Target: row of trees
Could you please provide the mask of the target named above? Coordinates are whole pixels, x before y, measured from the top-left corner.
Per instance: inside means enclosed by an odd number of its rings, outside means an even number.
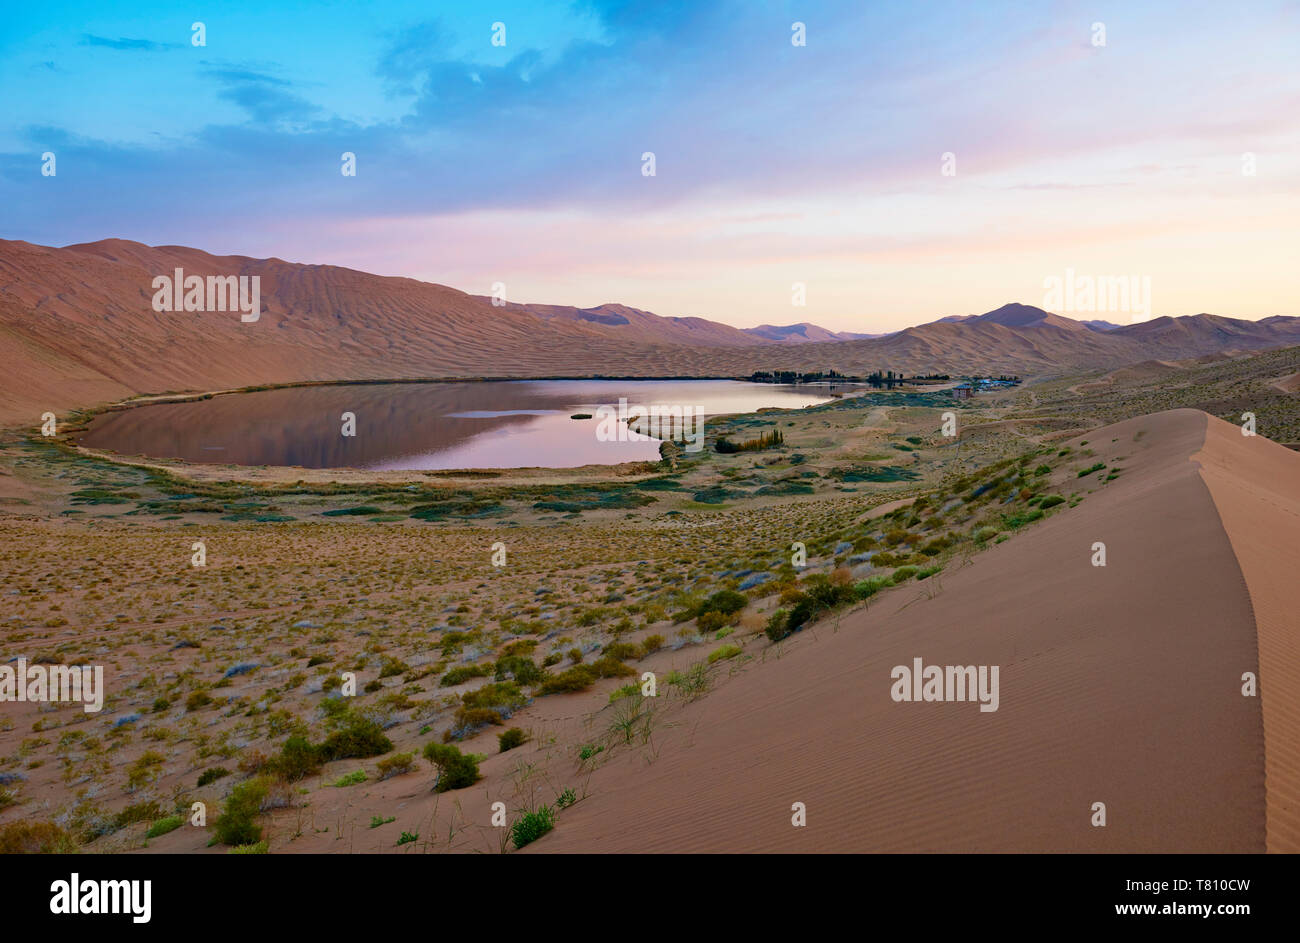
[[[948,374],[914,374],[910,378],[890,370],[882,371],[878,370],[864,377],[846,375],[832,369],[825,371],[802,372],[796,371],[755,371],[750,378],[751,382],[791,384],[824,381],[839,381],[863,383],[876,388],[886,388],[891,389],[902,384],[923,381],[938,381],[951,379]]]

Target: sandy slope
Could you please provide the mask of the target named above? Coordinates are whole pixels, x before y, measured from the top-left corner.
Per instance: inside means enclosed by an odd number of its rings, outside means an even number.
[[[1243,852],[1297,848],[1297,641],[1296,556],[1300,541],[1300,456],[1193,410],[1175,410],[1091,431],[1088,447],[1124,473],[1080,504],[941,575],[941,592],[929,599],[924,583],[891,593],[869,608],[806,632],[688,708],[664,737],[655,762],[631,755],[595,774],[589,798],[564,813],[560,826],[529,851],[1086,851]],[[894,703],[889,671],[916,658],[938,665],[999,665],[1001,704],[996,713],[981,713],[975,703]],[[1244,671],[1261,673],[1262,697],[1241,696]],[[1108,566],[1090,565],[1094,540],[1107,543]],[[807,827],[791,827],[791,804],[807,805]],[[1106,803],[1108,826],[1091,827],[1091,806]]]
[[[1195,456],[1243,571],[1257,625],[1260,693],[1266,747],[1264,768],[1266,797],[1267,851],[1300,852],[1300,602],[1297,598],[1300,568],[1300,464],[1295,453],[1262,437],[1244,437],[1237,427],[1211,419],[1206,444]]]

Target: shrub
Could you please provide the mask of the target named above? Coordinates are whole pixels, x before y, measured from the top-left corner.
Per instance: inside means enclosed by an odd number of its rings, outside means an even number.
[[[320,747],[321,754],[327,761],[348,758],[367,758],[389,752],[393,749],[393,745],[378,723],[372,720],[361,718],[354,718],[345,728],[332,732]]]
[[[155,838],[168,833],[178,828],[183,824],[184,818],[180,815],[174,815],[153,822],[146,834],[146,838]]]
[[[511,728],[498,735],[499,752],[503,753],[522,745],[529,739],[527,733],[520,728]]]
[[[1106,468],[1105,462],[1099,462],[1078,472],[1077,477],[1081,478]]]
[[[992,526],[984,526],[977,529],[972,535],[973,539],[978,543],[982,543],[997,535],[999,532],[997,528]]]
[[[665,641],[663,636],[658,634],[653,634],[642,640],[641,645],[642,657],[648,656],[662,647]]]
[[[576,803],[577,799],[576,794],[572,788],[566,788],[556,799],[556,805],[558,809],[562,810],[571,806]]]
[[[608,656],[615,659],[622,660],[639,657],[642,651],[639,646],[625,642],[612,642],[602,648],[602,655]]]
[[[1050,466],[1043,464],[1037,467],[1033,472],[1034,476],[1039,477],[1049,474],[1051,470]]]
[[[411,772],[415,769],[415,756],[413,752],[395,754],[378,762],[377,769],[380,781]]]
[[[716,612],[726,615],[731,615],[743,609],[748,602],[747,596],[733,590],[722,590],[713,594],[700,604],[698,611],[701,614]]]
[[[356,770],[342,776],[331,784],[334,788],[343,788],[359,784],[366,781],[367,778],[364,770]]]
[[[59,854],[70,853],[75,850],[75,844],[71,836],[60,827],[50,822],[35,822],[15,821],[0,827],[0,854]]]
[[[1048,509],[1063,503],[1067,500],[1062,496],[1058,494],[1053,494],[1043,498],[1039,504],[1039,508],[1044,509]]]
[[[267,784],[262,779],[254,779],[238,785],[226,799],[223,811],[214,824],[214,836],[217,842],[231,846],[255,844],[261,840],[263,830],[254,821],[268,792]]]
[[[943,565],[934,565],[920,570],[916,575],[917,581],[924,580],[938,573],[943,569]]]
[[[590,687],[598,678],[597,674],[591,667],[584,665],[577,665],[557,675],[553,675],[545,678],[538,689],[538,693],[543,696],[552,694],[582,691]]]
[[[701,633],[708,633],[716,631],[729,624],[730,618],[728,615],[718,611],[707,611],[699,616],[697,622],[698,628]]]
[[[787,618],[787,634],[791,633],[812,620],[818,608],[809,597],[805,596],[795,603]]]
[[[543,805],[537,811],[527,813],[512,825],[512,836],[516,849],[521,848],[543,836],[554,828],[554,813],[550,806]]]
[[[905,581],[913,577],[919,572],[919,568],[915,566],[904,566],[898,568],[893,574],[890,582],[896,585]]]
[[[200,776],[197,783],[197,787],[203,787],[224,777],[230,775],[230,771],[223,767],[217,766],[204,771]]]
[[[241,845],[231,848],[228,853],[240,855],[260,855],[269,853],[269,847],[267,842],[264,840],[254,843]]]
[[[320,748],[312,744],[303,736],[296,735],[288,738],[283,746],[279,755],[269,761],[266,765],[267,771],[289,782],[296,782],[318,772],[324,761]]]
[[[431,743],[424,748],[423,755],[439,772],[433,789],[438,793],[471,786],[481,778],[478,768],[478,757],[472,754],[464,754],[455,746],[445,744]]]
[[[709,654],[707,658],[708,663],[712,664],[720,660],[729,659],[741,654],[741,648],[733,644],[728,644],[720,647]]]
[[[491,672],[488,666],[480,665],[465,665],[450,669],[441,679],[440,686],[445,687],[455,686],[477,677],[487,677]]]
[[[611,678],[631,676],[637,674],[634,669],[615,658],[608,656],[604,656],[590,664],[590,669],[596,673],[600,678]]]
[[[543,673],[530,657],[518,655],[504,656],[496,662],[495,679],[500,682],[509,678],[520,684],[531,684],[536,683],[542,679]]]
[[[886,576],[875,576],[859,582],[854,586],[854,595],[860,600],[869,598],[890,584],[890,577]]]
[[[212,703],[212,698],[206,691],[202,690],[191,692],[186,701],[186,710],[190,712],[196,711]]]
[[[782,609],[777,609],[768,618],[764,631],[770,641],[775,642],[781,641],[789,634],[788,623],[788,613]]]
[[[461,698],[462,705],[467,708],[503,708],[500,712],[508,715],[526,704],[527,697],[515,682],[494,682],[464,693]]]

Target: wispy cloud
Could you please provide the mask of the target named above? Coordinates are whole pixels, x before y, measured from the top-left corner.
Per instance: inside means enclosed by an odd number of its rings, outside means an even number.
[[[81,45],[103,47],[123,51],[158,52],[184,47],[178,43],[162,43],[145,39],[123,38],[114,39],[92,34],[83,34]]]

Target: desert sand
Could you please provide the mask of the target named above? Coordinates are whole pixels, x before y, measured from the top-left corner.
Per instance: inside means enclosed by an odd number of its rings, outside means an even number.
[[[535,851],[847,851],[1247,852],[1296,850],[1297,623],[1296,548],[1300,546],[1300,455],[1192,410],[1177,410],[1092,431],[1089,436],[1101,459],[1123,462],[1125,475],[1077,508],[943,576],[943,590],[932,599],[914,587],[800,636],[780,655],[746,667],[745,678],[688,707],[653,765],[630,761],[601,770],[589,799],[565,814],[563,826],[534,845]],[[984,714],[972,703],[894,703],[890,698],[890,668],[919,656],[928,664],[1001,665],[1001,708]],[[1241,674],[1259,672],[1260,697],[1242,697]],[[1107,543],[1107,567],[1090,565],[1093,541]],[[807,804],[807,827],[791,826],[793,802]],[[1092,803],[1106,803],[1107,826],[1090,825]]]

